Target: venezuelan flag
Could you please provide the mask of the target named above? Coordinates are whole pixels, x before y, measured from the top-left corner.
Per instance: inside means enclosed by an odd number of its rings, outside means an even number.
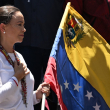
[[[80,14],[73,9],[70,5],[70,3],[67,4],[69,5],[67,5],[56,36],[52,49],[48,63],[47,69],[44,77],[45,81],[50,83],[52,90],[57,94],[60,106],[62,110],[110,110],[110,46],[99,33],[86,22]]]

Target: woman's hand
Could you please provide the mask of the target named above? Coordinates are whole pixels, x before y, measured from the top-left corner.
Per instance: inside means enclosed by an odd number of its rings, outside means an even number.
[[[43,83],[39,85],[38,89],[36,91],[36,99],[41,99],[42,98],[42,94],[45,93],[47,98],[48,95],[49,97],[50,91],[50,84],[49,84],[45,82],[43,82]]]
[[[25,76],[30,73],[29,69],[27,69],[27,67],[22,63],[19,64],[19,66],[15,60],[14,64],[14,68],[15,74],[14,75],[18,80],[19,81]]]

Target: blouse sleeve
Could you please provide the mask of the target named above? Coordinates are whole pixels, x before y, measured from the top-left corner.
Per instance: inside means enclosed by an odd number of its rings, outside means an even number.
[[[6,98],[13,94],[17,88],[17,86],[13,79],[11,78],[11,79],[9,79],[9,81],[3,85],[0,85],[0,103],[3,102]],[[0,79],[1,79],[1,76],[0,76]],[[0,82],[1,84],[2,82]],[[1,81],[1,80],[0,81]]]
[[[40,99],[36,99],[36,94],[34,90],[33,93],[33,103],[34,105],[40,102],[42,100]]]

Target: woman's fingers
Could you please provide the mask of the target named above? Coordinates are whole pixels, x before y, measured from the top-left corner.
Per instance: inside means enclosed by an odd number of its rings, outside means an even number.
[[[45,82],[43,82],[42,85],[42,87],[46,87],[50,89],[50,84]]]
[[[14,65],[15,75],[16,76],[18,80],[20,80],[25,76],[30,73],[29,68],[28,70],[27,66],[22,63],[21,62],[18,66],[16,61],[15,63],[14,61]]]
[[[43,83],[42,84],[42,92],[46,94],[47,98],[50,94],[50,84],[45,82]]]
[[[22,63],[20,63],[20,64],[24,71],[25,75],[26,75],[31,72],[29,70],[27,67],[27,66]]]
[[[30,71],[27,67],[25,73],[26,75],[30,73]]]

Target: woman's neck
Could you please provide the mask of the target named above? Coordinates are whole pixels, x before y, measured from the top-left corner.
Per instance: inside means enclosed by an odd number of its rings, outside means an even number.
[[[3,47],[7,52],[8,53],[13,53],[13,44],[11,44],[5,41],[6,42],[1,42],[1,44]]]

